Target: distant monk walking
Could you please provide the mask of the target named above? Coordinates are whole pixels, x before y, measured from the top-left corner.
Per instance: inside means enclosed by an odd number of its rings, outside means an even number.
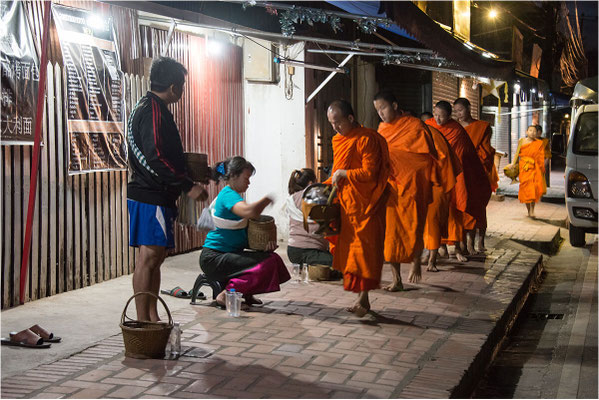
[[[494,163],[495,150],[491,145],[492,130],[490,124],[484,121],[474,119],[471,114],[471,106],[469,101],[465,98],[459,98],[454,101],[454,109],[459,122],[464,128],[472,141],[478,156],[484,168],[490,183],[492,191],[495,191],[498,187],[499,178]],[[466,243],[467,251],[471,254],[475,254],[474,243],[474,239],[477,229],[479,234],[477,244],[478,251],[485,251],[484,240],[487,226],[486,211],[484,220],[476,220],[469,213],[464,214],[464,228],[466,232]]]
[[[432,201],[428,207],[425,227],[424,232],[424,247],[429,250],[429,255],[427,271],[436,272],[438,271],[436,263],[442,237],[447,235],[450,200],[457,181],[457,178],[462,172],[461,164],[446,138],[436,129],[431,126],[427,125],[435,146],[437,154],[437,159],[435,165],[432,192]]]
[[[400,271],[400,263],[411,263],[412,265],[408,278],[408,282],[419,282],[421,278],[421,256],[424,245],[423,236],[428,206],[432,200],[432,175],[437,156],[433,140],[426,125],[418,118],[402,113],[394,95],[388,91],[381,91],[374,96],[374,106],[382,120],[377,131],[388,141],[391,170],[389,178],[389,195],[386,208],[385,261],[392,263],[393,283],[383,289],[390,291],[402,291],[403,287]]]
[[[362,127],[356,120],[351,105],[344,100],[337,100],[331,103],[327,111],[327,118],[336,133],[332,140],[334,157],[332,175],[325,183],[338,185],[338,197],[341,207],[341,228],[335,244],[330,247],[333,257],[333,268],[344,273],[344,289],[359,294],[355,304],[347,310],[362,318],[370,309],[368,292],[379,287],[384,256],[385,214],[385,204],[387,193],[387,182],[389,174],[389,156],[386,141],[376,131]]]
[[[449,211],[448,234],[443,240],[444,244],[455,245],[455,257],[460,261],[468,261],[461,253],[460,245],[464,238],[463,213],[466,212],[476,219],[484,220],[488,201],[491,194],[491,185],[484,169],[479,159],[473,144],[463,127],[457,122],[451,118],[451,105],[445,101],[440,101],[435,106],[433,112],[433,118],[428,120],[427,124],[437,129],[444,135],[462,164],[463,174],[458,176],[455,189],[450,204]]]

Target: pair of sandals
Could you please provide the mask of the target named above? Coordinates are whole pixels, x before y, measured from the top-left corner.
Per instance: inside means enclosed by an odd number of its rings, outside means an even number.
[[[192,297],[191,290],[190,292],[184,291],[181,287],[177,286],[176,287],[170,290],[161,290],[161,293],[164,294],[172,296],[178,298],[189,299]],[[198,292],[196,299],[200,300],[204,300],[207,298],[206,297],[202,292]]]
[[[57,336],[36,324],[28,329],[23,330],[19,332],[10,332],[9,338],[1,338],[1,345],[31,348],[49,348],[52,343],[57,343],[61,341],[61,337],[57,337]]]

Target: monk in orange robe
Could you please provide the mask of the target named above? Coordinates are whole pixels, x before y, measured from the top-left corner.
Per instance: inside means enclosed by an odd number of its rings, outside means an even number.
[[[541,139],[537,126],[532,125],[527,128],[526,137],[519,140],[519,152],[515,155],[514,162],[518,161],[519,169],[519,173],[518,177],[520,182],[519,187],[518,198],[521,203],[525,203],[528,212],[528,216],[534,217],[534,209],[535,205],[546,192],[545,171],[545,159],[550,157],[551,153],[548,149],[548,139]]]
[[[488,176],[493,193],[498,187],[498,183],[499,179],[494,162],[495,149],[491,145],[492,130],[490,124],[484,121],[474,119],[471,114],[471,106],[469,100],[465,98],[459,98],[454,101],[454,108],[458,121],[464,128],[472,141],[481,162]],[[484,220],[476,220],[467,212],[464,216],[464,228],[466,232],[466,245],[467,251],[471,254],[475,254],[474,238],[478,229],[478,239],[477,243],[478,251],[485,251],[484,240],[487,225],[486,212]]]
[[[451,105],[445,101],[440,101],[435,106],[433,112],[433,118],[426,123],[439,130],[447,140],[460,161],[462,166],[463,174],[458,176],[454,192],[450,203],[449,212],[448,235],[442,239],[444,244],[455,245],[456,258],[460,261],[468,261],[461,253],[461,244],[464,235],[463,220],[463,213],[466,212],[476,219],[484,219],[486,212],[486,206],[491,196],[491,188],[489,180],[477,154],[473,144],[463,127],[456,121],[451,118]]]
[[[342,272],[344,276],[344,289],[359,294],[356,303],[347,310],[362,318],[370,309],[368,291],[379,288],[384,257],[385,211],[389,171],[389,156],[386,140],[375,131],[364,127],[357,123],[351,105],[342,99],[332,102],[327,111],[327,118],[336,133],[332,140],[334,157],[332,175],[325,183],[336,185],[341,211],[341,227],[336,243],[330,248],[333,255],[333,268]]]
[[[394,95],[388,91],[381,91],[374,96],[373,104],[382,121],[377,130],[387,141],[391,167],[391,173],[389,179],[389,196],[386,207],[385,260],[391,264],[393,276],[393,283],[383,289],[390,291],[402,291],[403,287],[400,271],[401,263],[411,263],[412,267],[408,277],[409,282],[419,282],[421,278],[421,256],[424,245],[423,236],[428,206],[432,199],[432,176],[434,164],[436,160],[436,150],[431,136],[425,124],[419,119],[402,112]]]
[[[458,178],[462,173],[462,168],[459,160],[445,137],[436,129],[431,126],[427,125],[435,146],[437,154],[437,158],[433,172],[432,202],[428,205],[424,235],[424,246],[429,252],[427,271],[436,272],[438,271],[436,264],[442,237],[447,235],[450,200]]]

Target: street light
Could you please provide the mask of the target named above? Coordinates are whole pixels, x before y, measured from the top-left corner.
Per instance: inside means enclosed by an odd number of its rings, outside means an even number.
[[[493,19],[497,17],[497,11],[495,9],[491,9],[488,14],[489,18]]]

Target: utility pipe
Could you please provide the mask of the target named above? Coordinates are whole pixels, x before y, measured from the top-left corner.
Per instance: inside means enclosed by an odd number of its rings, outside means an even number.
[[[331,72],[323,82],[310,94],[306,100],[306,104],[308,104],[318,93],[336,74],[338,72]],[[338,66],[340,68],[344,66],[353,56],[353,54],[349,54]]]
[[[346,70],[338,67],[333,67],[321,66],[313,64],[305,63],[293,60],[289,60],[276,57],[274,57],[274,62],[278,64],[283,64],[300,67],[311,69],[336,72],[341,73],[346,73]]]
[[[168,48],[169,48],[172,41],[173,35],[177,24],[174,19],[171,19],[171,24],[169,28],[168,34],[165,46],[163,49],[162,53],[162,57],[166,57],[167,56]]]
[[[225,28],[214,25],[189,22],[185,21],[177,21],[178,25],[188,26],[209,29],[226,32],[243,36],[249,36],[270,39],[279,39],[304,41],[323,44],[340,47],[375,49],[421,53],[434,53],[434,51],[429,49],[422,49],[407,47],[384,45],[371,43],[353,42],[341,40],[327,39],[323,39],[306,36],[295,36],[297,35],[286,36],[282,34],[259,31],[249,29],[235,28]],[[139,17],[139,23],[144,25],[144,21],[152,22],[165,23],[165,19],[156,18],[147,16]]]

